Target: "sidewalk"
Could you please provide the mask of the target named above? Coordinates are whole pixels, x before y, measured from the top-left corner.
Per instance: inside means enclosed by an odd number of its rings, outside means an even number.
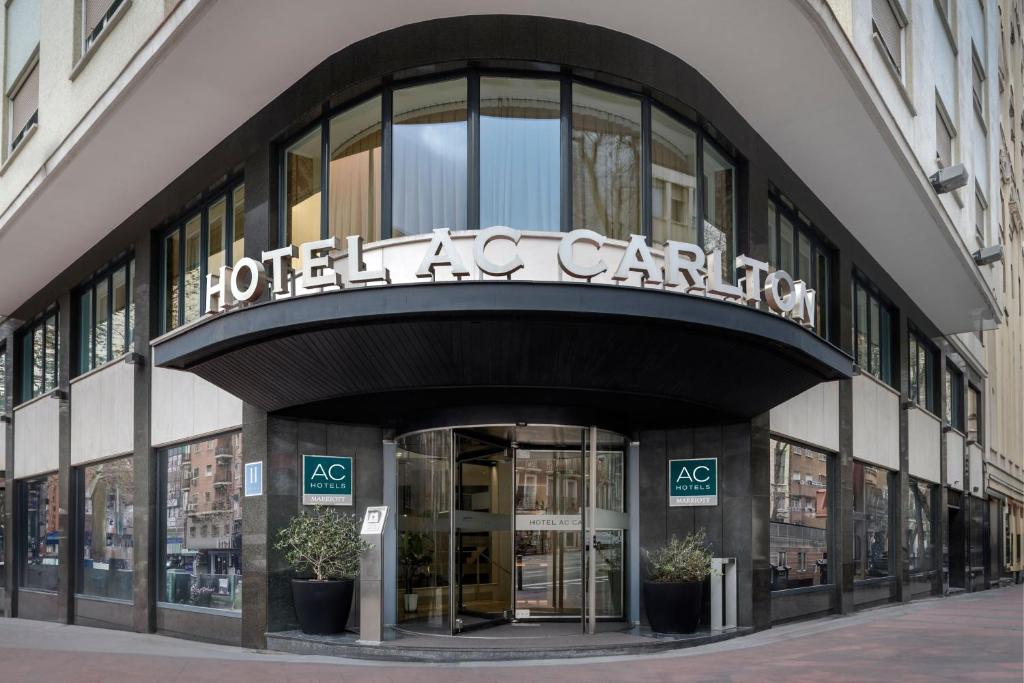
[[[1021,681],[1024,677],[1024,585],[871,610],[848,617],[833,617],[788,625],[723,642],[679,651],[639,656],[520,662],[443,664],[403,664],[271,653],[193,642],[150,634],[138,634],[22,620],[0,619],[0,682],[153,683],[265,683],[304,682],[482,683],[558,681],[562,683],[616,681],[901,681]]]

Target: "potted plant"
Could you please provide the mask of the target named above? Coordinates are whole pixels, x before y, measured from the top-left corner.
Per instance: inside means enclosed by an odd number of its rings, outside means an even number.
[[[341,632],[347,623],[352,602],[354,578],[358,575],[360,556],[371,547],[359,535],[359,521],[354,515],[338,512],[331,508],[316,507],[312,512],[304,511],[292,518],[288,526],[280,530],[275,548],[284,553],[285,558],[297,573],[311,575],[311,578],[293,578],[291,582],[296,614],[303,632],[309,634],[329,634]]]
[[[413,587],[414,578],[430,565],[433,558],[429,537],[422,533],[403,533],[400,551],[400,561],[404,568],[405,576],[405,583],[404,606],[405,612],[411,614],[418,611],[418,596]]]
[[[648,577],[644,584],[644,598],[648,619],[653,631],[666,633],[692,633],[696,630],[700,617],[702,606],[704,580],[711,575],[712,551],[706,540],[706,533],[704,529],[688,534],[682,541],[673,536],[665,546],[654,551],[645,553],[648,567]]]

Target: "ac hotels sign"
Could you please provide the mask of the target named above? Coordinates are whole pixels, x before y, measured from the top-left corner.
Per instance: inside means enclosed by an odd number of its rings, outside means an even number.
[[[260,299],[268,288],[274,299],[375,286],[454,281],[507,280],[603,284],[654,289],[757,306],[811,328],[815,325],[815,291],[783,270],[771,270],[766,262],[741,254],[730,265],[720,249],[706,252],[695,244],[673,241],[653,249],[642,235],[631,235],[628,241],[608,238],[590,230],[579,229],[566,233],[522,231],[500,226],[474,231],[453,232],[446,228],[434,230],[431,234],[391,239],[364,246],[361,236],[348,236],[343,250],[340,238],[333,237],[262,252],[260,259],[245,257],[206,276],[206,311],[213,315]],[[734,285],[727,276],[731,265],[741,276]],[[296,257],[302,265],[293,269]]]

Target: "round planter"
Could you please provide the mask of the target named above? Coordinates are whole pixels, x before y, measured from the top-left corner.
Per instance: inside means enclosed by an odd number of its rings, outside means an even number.
[[[353,594],[353,579],[347,579],[322,581],[294,579],[291,582],[295,609],[302,631],[307,634],[321,635],[339,633],[343,631],[347,622],[351,607]]]
[[[703,582],[670,583],[644,582],[644,598],[647,616],[652,630],[664,633],[693,633],[696,629],[701,615],[703,592]]]

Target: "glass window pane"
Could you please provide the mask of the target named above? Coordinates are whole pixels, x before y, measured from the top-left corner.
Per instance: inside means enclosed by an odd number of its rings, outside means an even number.
[[[161,453],[165,490],[165,522],[161,546],[163,553],[163,579],[160,583],[160,601],[209,608],[239,611],[241,607],[242,573],[241,561],[242,483],[241,435],[236,433],[186,445],[164,449]],[[199,476],[199,472],[209,472],[211,476]]]
[[[321,129],[317,128],[286,150],[285,157],[285,181],[286,205],[285,244],[295,245],[319,239],[321,235],[321,168],[322,160]]]
[[[907,498],[908,556],[910,572],[925,572],[934,569],[934,555],[935,539],[931,520],[932,510],[932,487],[922,482],[916,482],[912,480],[909,484],[909,494]]]
[[[43,391],[49,391],[56,388],[58,375],[57,352],[58,343],[57,328],[57,319],[56,315],[52,315],[46,319],[45,326],[45,350],[44,383]]]
[[[179,243],[180,231],[176,230],[164,239],[164,256],[163,283],[164,331],[170,331],[179,325],[179,298],[180,252]]]
[[[135,293],[134,289],[135,277],[135,261],[134,258],[128,263],[128,276],[127,295],[129,304],[128,309],[126,327],[126,346],[128,351],[134,350],[135,310]]]
[[[498,225],[521,229],[558,231],[560,227],[560,83],[556,80],[505,78],[481,78],[480,90],[480,226],[485,227]]]
[[[862,485],[862,513],[856,514],[862,521],[863,536],[857,539],[860,550],[861,561],[856,563],[855,578],[860,579],[874,577],[888,576],[891,572],[889,564],[889,502],[888,470],[861,464],[859,481],[855,470],[854,484],[855,490]]]
[[[132,459],[128,457],[83,467],[81,506],[82,532],[81,553],[81,574],[79,578],[79,591],[84,594],[126,600],[132,600],[133,553],[133,516],[134,480]]]
[[[777,208],[773,202],[769,201],[768,208],[768,257],[769,269],[773,270],[777,268],[778,260],[777,249],[778,251],[778,212]]]
[[[657,244],[672,240],[693,243],[697,242],[696,161],[696,137],[692,130],[655,107],[651,109],[652,129],[651,133],[652,179],[664,185],[664,192],[651,198],[663,204],[655,210],[657,218],[653,222],[653,242]]]
[[[704,222],[704,249],[708,252],[714,249],[722,250],[726,263],[732,263],[734,249],[735,227],[734,223],[735,211],[735,170],[733,165],[729,162],[710,145],[705,142],[703,163],[705,211]],[[730,281],[734,279],[734,268],[725,268],[724,276]]]
[[[795,276],[809,285],[811,284],[811,247],[809,238],[804,233],[800,232],[798,238],[798,267]]]
[[[244,256],[244,246],[245,200],[245,187],[242,185],[234,190],[233,195],[232,226],[232,258],[235,261]]]
[[[78,368],[80,373],[88,372],[92,367],[92,300],[93,290],[89,289],[79,295],[78,312],[79,325],[78,330]]]
[[[126,339],[128,332],[126,327],[127,319],[127,302],[128,296],[126,267],[120,267],[112,275],[112,312],[110,336],[111,342],[111,358],[117,358],[125,353],[126,345]]]
[[[817,311],[817,331],[820,336],[828,338],[829,334],[829,314],[830,292],[829,284],[830,280],[830,274],[829,257],[819,249],[816,253],[817,263],[817,280],[815,284],[816,292],[815,304]]]
[[[393,97],[393,164],[392,237],[427,233],[436,228],[466,229],[467,204],[467,86],[464,78],[395,90]]]
[[[20,369],[20,380],[19,397],[22,402],[31,398],[33,394],[33,336],[30,331],[21,338],[19,351],[20,355],[18,366]]]
[[[0,346],[0,414],[7,413],[7,391],[6,387],[7,375],[7,359],[5,347]],[[4,513],[0,512],[0,524],[2,524],[3,514]],[[3,509],[1,505],[0,509]]]
[[[346,236],[360,235],[368,242],[380,240],[381,164],[381,98],[377,96],[334,117],[330,123],[330,142],[328,231],[330,235],[340,237],[344,245]]]
[[[48,475],[23,482],[21,509],[24,515],[25,542],[22,559],[21,586],[28,588],[56,592],[58,585],[58,550],[60,538],[59,523],[59,505],[58,476],[56,472]]]
[[[212,274],[219,274],[220,267],[226,264],[226,241],[227,235],[225,222],[226,218],[226,199],[221,199],[209,207],[207,218],[207,267],[206,272]]]
[[[869,340],[870,346],[870,373],[880,376],[881,363],[880,354],[879,306],[877,300],[872,296],[869,303],[870,311],[870,336]]]
[[[886,308],[880,307],[879,317],[880,325],[879,338],[880,336],[880,348],[879,352],[880,372],[876,367],[876,373],[882,380],[891,385],[894,383],[893,372],[892,325],[891,315]]]
[[[586,228],[615,239],[628,240],[630,234],[641,233],[641,201],[640,184],[641,162],[641,104],[637,99],[574,83],[572,89],[573,207],[573,229]]]
[[[793,258],[794,250],[794,229],[790,220],[784,216],[780,216],[780,246],[779,269],[783,270],[791,275],[795,275]]]
[[[44,366],[44,329],[42,325],[38,325],[34,330],[32,334],[32,366],[33,370],[32,379],[32,396],[37,396],[45,392]]]
[[[95,301],[96,309],[94,319],[94,333],[95,339],[93,353],[93,367],[103,364],[108,360],[107,339],[109,325],[110,303],[109,280],[105,277],[95,285]]]
[[[854,293],[856,302],[856,316],[855,320],[856,342],[856,360],[863,370],[870,372],[867,335],[868,330],[867,315],[867,299],[865,290],[859,285],[855,285]]]
[[[822,452],[772,439],[770,443],[770,538],[771,584],[772,590],[778,590],[830,583],[827,561],[828,537],[828,457]],[[789,567],[789,558],[803,558],[802,562]]]
[[[201,215],[196,215],[185,224],[185,232],[184,313],[184,323],[189,323],[200,318],[200,281],[201,243]]]

